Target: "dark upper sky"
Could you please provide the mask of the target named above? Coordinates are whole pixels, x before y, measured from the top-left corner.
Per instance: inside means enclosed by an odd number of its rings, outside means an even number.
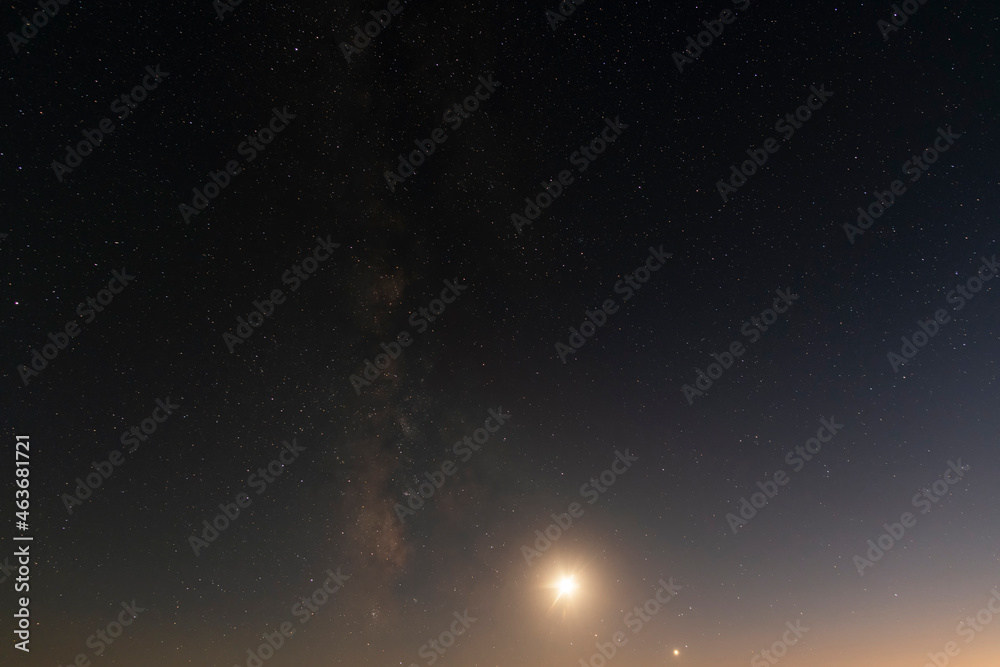
[[[3,425],[10,464],[3,476],[3,665],[111,665],[255,667],[265,633],[279,646],[262,665],[638,667],[663,665],[922,666],[935,653],[962,667],[995,666],[1000,644],[989,605],[999,602],[997,412],[997,154],[998,9],[992,2],[611,2],[556,3],[223,3],[201,0],[108,8],[71,1],[6,43],[0,152],[4,335]],[[30,440],[29,528],[15,526],[15,435]],[[14,649],[12,616],[30,595],[30,654]],[[30,536],[30,591],[15,593],[14,551]],[[6,7],[4,30],[16,36],[38,7],[23,1]],[[367,23],[375,36],[346,48]]]

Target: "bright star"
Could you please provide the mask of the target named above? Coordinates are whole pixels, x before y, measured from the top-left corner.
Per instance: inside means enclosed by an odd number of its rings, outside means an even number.
[[[568,577],[563,577],[558,584],[558,589],[559,597],[566,595],[570,595],[577,587],[574,577],[570,576]]]

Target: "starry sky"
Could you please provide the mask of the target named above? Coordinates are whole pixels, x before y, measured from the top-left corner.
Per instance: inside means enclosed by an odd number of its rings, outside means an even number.
[[[1000,557],[997,274],[998,6],[981,0],[887,2],[525,2],[178,2],[109,7],[70,1],[49,18],[27,1],[6,5],[0,155],[4,451],[1,571],[5,665],[529,667],[906,666],[992,667],[1000,656]],[[30,438],[30,520],[15,525],[15,436]],[[15,593],[15,535],[31,535],[30,592]],[[13,612],[30,595],[31,653],[15,649]]]

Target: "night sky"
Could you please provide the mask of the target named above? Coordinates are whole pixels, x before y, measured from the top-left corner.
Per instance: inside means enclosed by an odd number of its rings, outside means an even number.
[[[0,565],[3,666],[719,667],[724,666],[995,667],[1000,657],[1000,410],[998,157],[1000,6],[985,0],[878,2],[458,2],[148,2],[104,7],[98,3],[25,0],[5,6],[0,156],[4,465]],[[28,644],[15,634],[22,605],[30,611]],[[29,465],[17,465],[16,443],[28,443]]]

